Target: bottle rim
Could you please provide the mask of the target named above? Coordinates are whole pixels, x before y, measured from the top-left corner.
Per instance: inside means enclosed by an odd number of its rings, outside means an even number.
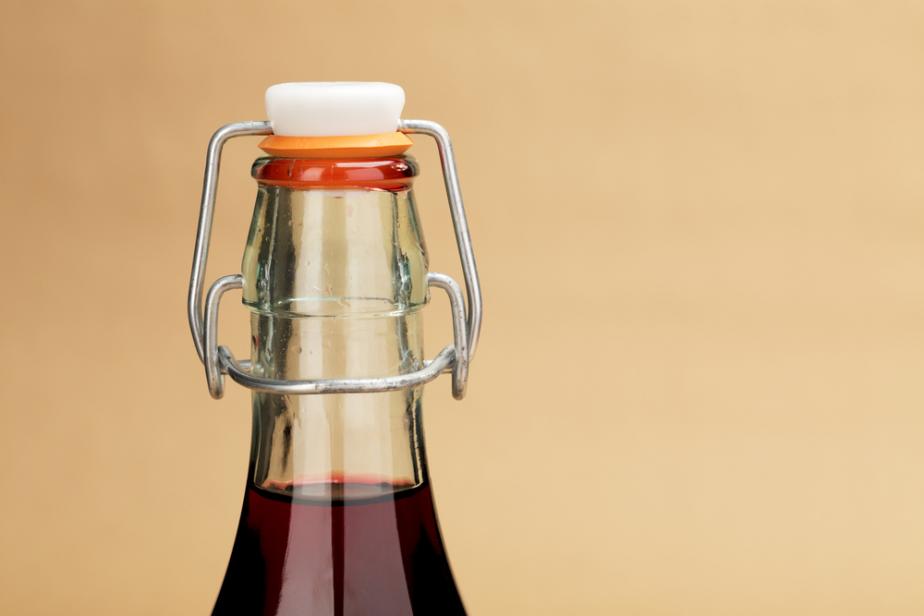
[[[294,158],[269,156],[257,159],[252,166],[251,175],[261,185],[279,186],[303,190],[324,188],[385,190],[394,192],[409,189],[418,173],[418,166],[415,160],[408,156],[328,158]]]

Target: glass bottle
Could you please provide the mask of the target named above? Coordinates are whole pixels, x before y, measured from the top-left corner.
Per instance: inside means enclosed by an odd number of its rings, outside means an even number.
[[[336,84],[285,84],[303,89],[287,92],[273,134],[260,145],[272,155],[257,159],[251,170],[259,188],[240,275],[218,280],[208,294],[202,323],[193,323],[200,313],[196,263],[190,287],[190,312],[194,338],[198,332],[212,394],[220,396],[223,371],[253,389],[253,430],[248,483],[231,559],[212,614],[258,615],[465,614],[441,539],[429,483],[421,419],[422,384],[445,370],[453,371],[455,393],[461,396],[471,340],[471,307],[467,324],[456,285],[428,272],[427,254],[411,186],[418,167],[403,151],[411,142],[400,133],[374,139],[366,135],[278,135],[291,106],[339,121],[345,92],[335,92],[333,104],[324,90]],[[238,363],[226,348],[217,346],[214,321],[221,292],[240,285],[251,322],[251,361]],[[422,314],[432,284],[448,289],[456,310],[456,342],[430,362],[423,355]],[[376,108],[381,84],[345,84],[351,104]],[[208,162],[200,230],[211,222]],[[445,164],[452,164],[448,141],[440,144]],[[241,134],[263,134],[263,130],[238,126]]]

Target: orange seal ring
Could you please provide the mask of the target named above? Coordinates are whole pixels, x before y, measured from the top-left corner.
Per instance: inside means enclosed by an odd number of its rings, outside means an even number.
[[[389,157],[401,155],[414,144],[405,133],[393,132],[370,135],[332,136],[321,136],[303,137],[271,135],[260,142],[259,147],[272,156],[288,158],[320,158],[324,159],[372,157]]]

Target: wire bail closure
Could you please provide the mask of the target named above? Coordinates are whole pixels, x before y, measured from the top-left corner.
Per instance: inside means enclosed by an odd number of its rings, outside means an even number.
[[[483,313],[482,294],[449,133],[436,122],[424,120],[400,120],[399,131],[408,134],[423,134],[435,139],[439,151],[445,186],[465,282],[466,303],[459,284],[448,275],[431,272],[427,274],[428,286],[443,289],[449,297],[453,324],[453,344],[445,347],[431,360],[424,360],[424,367],[414,372],[386,377],[341,379],[286,380],[270,379],[253,375],[250,361],[238,361],[229,349],[217,342],[218,311],[221,298],[227,291],[243,288],[243,276],[239,274],[221,276],[209,287],[203,307],[202,295],[214,214],[222,147],[228,140],[235,137],[273,134],[270,121],[247,121],[228,124],[218,129],[210,139],[207,151],[197,232],[188,292],[188,316],[191,332],[197,353],[204,366],[210,395],[217,400],[224,394],[224,374],[230,376],[235,382],[257,391],[286,395],[304,395],[334,393],[367,393],[391,391],[415,387],[433,380],[445,372],[451,372],[453,397],[461,400],[465,394],[469,365],[478,341]]]

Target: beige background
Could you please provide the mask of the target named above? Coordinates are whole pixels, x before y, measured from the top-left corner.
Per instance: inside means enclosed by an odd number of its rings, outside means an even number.
[[[912,2],[668,2],[342,2],[5,2],[0,23],[0,179],[2,183],[0,355],[0,614],[205,614],[223,575],[238,514],[249,440],[248,394],[234,385],[222,402],[211,401],[187,331],[184,303],[206,140],[219,123],[263,117],[262,90],[283,80],[376,79],[398,82],[408,90],[406,117],[436,118],[454,134],[486,296],[487,318],[467,400],[454,403],[444,379],[428,388],[426,424],[441,521],[459,583],[472,614],[797,615],[924,614],[924,5]],[[208,279],[237,271],[255,189],[247,172],[256,141],[242,141],[227,152]],[[459,274],[432,144],[414,148],[424,170],[418,190],[435,269]],[[223,341],[246,350],[245,312],[233,301],[223,311]],[[445,302],[429,308],[430,352],[450,336]]]

